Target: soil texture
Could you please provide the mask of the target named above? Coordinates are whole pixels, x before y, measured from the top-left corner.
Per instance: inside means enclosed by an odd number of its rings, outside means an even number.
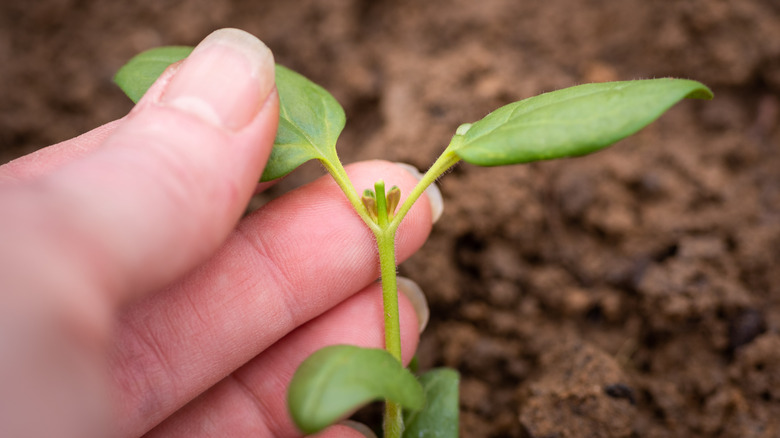
[[[720,437],[780,437],[780,80],[780,4],[775,0],[610,1],[606,0],[479,0],[186,1],[93,2],[76,0],[42,0],[34,2],[2,2],[0,15],[0,163],[121,117],[132,106],[111,83],[112,74],[135,53],[160,44],[194,44],[217,27],[240,27],[257,35],[270,46],[279,62],[297,70],[329,89],[344,106],[349,120],[339,148],[345,162],[376,158],[407,162],[424,169],[444,147],[457,126],[514,100],[585,82],[669,76],[698,79],[715,90],[715,101],[684,101],[646,129],[610,149],[585,158],[490,169],[461,165],[440,181],[446,208],[427,245],[399,269],[426,291],[433,315],[418,352],[422,368],[446,365],[461,371],[461,435],[465,437]],[[321,172],[316,166],[307,166],[275,189],[277,194]]]

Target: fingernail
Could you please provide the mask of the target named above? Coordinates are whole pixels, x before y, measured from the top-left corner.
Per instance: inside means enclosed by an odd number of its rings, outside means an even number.
[[[345,420],[338,423],[342,425],[350,428],[357,431],[362,434],[367,438],[377,438],[377,436],[369,427],[362,423],[357,422],[353,420]]]
[[[419,332],[422,333],[426,327],[429,320],[430,312],[426,297],[419,285],[410,279],[405,277],[397,276],[397,283],[398,291],[404,294],[410,301],[413,306],[419,322]]]
[[[443,211],[443,198],[441,193],[435,182],[428,186],[425,192],[429,200],[432,214],[433,223],[437,222],[441,216]],[[423,175],[416,167],[406,163],[396,162],[396,164],[406,170],[415,177],[418,181],[422,179]]]
[[[230,130],[239,130],[245,126],[254,118],[274,87],[274,61],[272,53],[264,43],[249,33],[236,29],[221,29],[212,33],[203,40],[183,63],[161,98],[161,103],[192,114],[216,126]]]

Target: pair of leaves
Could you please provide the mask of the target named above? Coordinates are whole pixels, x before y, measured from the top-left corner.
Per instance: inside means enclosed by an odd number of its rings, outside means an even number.
[[[636,132],[653,121],[676,103],[685,98],[712,99],[712,92],[701,83],[690,80],[662,78],[657,79],[586,84],[539,95],[501,107],[478,122],[460,127],[447,149],[465,161],[482,166],[504,165],[583,155],[600,150]],[[345,124],[344,110],[326,90],[291,70],[277,65],[276,81],[280,99],[280,120],[274,147],[261,180],[266,181],[283,176],[308,160],[337,161],[336,142]],[[167,66],[188,56],[192,48],[175,46],[152,49],[136,56],[117,73],[115,81],[136,102]]]
[[[345,123],[345,117],[343,109],[333,96],[321,87],[295,72],[277,64],[275,71],[276,84],[280,102],[279,123],[273,148],[260,181],[268,181],[282,177],[309,160],[316,159],[332,162],[338,161],[336,150],[336,143]],[[160,75],[172,64],[183,60],[192,52],[193,48],[184,46],[170,46],[151,49],[137,55],[119,70],[113,79],[136,104]],[[221,84],[211,84],[217,88]]]
[[[425,437],[456,438],[458,433],[458,373],[450,369],[439,369],[433,370],[420,377],[419,381],[386,350],[364,348],[348,345],[335,345],[318,350],[303,362],[294,375],[288,393],[288,406],[294,422],[304,433],[311,434],[322,430],[370,401],[387,399],[406,408],[404,437]]]
[[[481,120],[459,128],[445,152],[471,163],[484,166],[504,165],[588,154],[604,148],[638,131],[684,98],[711,99],[712,92],[699,82],[679,79],[646,80],[589,84],[555,91],[507,105],[491,113]],[[407,436],[441,436],[452,437],[457,435],[457,376],[443,370],[422,379],[423,386],[385,350],[369,350],[339,345],[322,350],[306,360],[296,374],[290,389],[289,402],[295,421],[306,433],[319,430],[368,401],[378,398],[388,399],[409,408]],[[344,110],[327,91],[291,70],[277,65],[276,82],[280,100],[280,120],[274,147],[261,180],[266,181],[283,176],[308,160],[317,159],[326,162],[338,162],[335,145],[345,123]],[[192,48],[168,47],[149,50],[135,57],[117,73],[115,80],[136,103],[166,67],[189,56]],[[413,413],[422,406],[423,394],[430,395],[426,410]],[[446,394],[442,402],[432,401],[430,394]],[[449,431],[444,435],[437,435],[435,431]]]

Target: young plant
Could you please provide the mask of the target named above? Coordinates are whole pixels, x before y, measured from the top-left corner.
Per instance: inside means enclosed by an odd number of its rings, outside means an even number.
[[[458,374],[453,369],[435,369],[417,378],[402,365],[396,278],[395,233],[412,206],[430,184],[461,160],[481,166],[497,166],[584,155],[600,150],[638,131],[684,98],[712,99],[712,92],[700,82],[681,79],[656,79],[587,84],[543,94],[503,106],[478,121],[459,126],[449,144],[403,201],[398,187],[387,189],[383,180],[359,193],[351,183],[336,153],[336,142],[345,124],[344,110],[326,90],[285,67],[276,66],[276,81],[280,102],[280,119],[274,146],[261,180],[266,181],[284,176],[308,160],[318,159],[332,176],[355,210],[375,236],[379,256],[384,310],[385,349],[369,349],[346,345],[330,346],[317,351],[304,361],[294,375],[287,395],[290,413],[297,426],[305,433],[314,433],[334,423],[370,401],[381,399],[386,400],[384,432],[386,438],[411,437],[456,437],[458,433]],[[192,49],[188,47],[163,47],[144,52],[136,56],[117,73],[115,81],[136,103],[168,65],[186,58]]]

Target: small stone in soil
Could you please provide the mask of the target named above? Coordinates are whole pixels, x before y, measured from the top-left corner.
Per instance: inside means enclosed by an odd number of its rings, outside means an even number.
[[[623,398],[628,400],[631,405],[636,405],[636,401],[633,390],[628,386],[624,384],[620,383],[612,384],[604,386],[604,392],[609,396],[613,398]]]

